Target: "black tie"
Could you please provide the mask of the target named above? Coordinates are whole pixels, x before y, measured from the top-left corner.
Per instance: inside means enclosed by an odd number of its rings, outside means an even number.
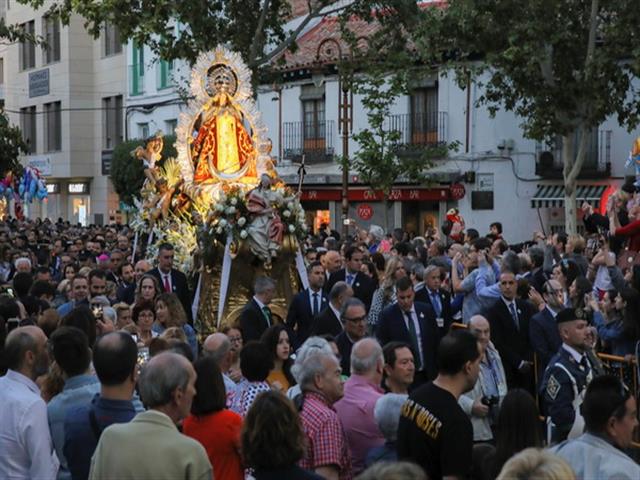
[[[410,311],[408,312],[404,312],[407,319],[408,329],[410,336],[411,341],[415,356],[415,363],[416,371],[422,371],[422,360],[420,355],[420,351],[418,342],[420,341],[418,337],[417,331]]]
[[[318,294],[319,293],[315,292],[312,294],[313,298],[313,315],[315,316],[317,315],[319,310],[318,299]]]

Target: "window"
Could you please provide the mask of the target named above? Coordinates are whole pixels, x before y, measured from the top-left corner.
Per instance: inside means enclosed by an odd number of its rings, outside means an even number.
[[[28,147],[28,153],[32,154],[36,152],[36,108],[35,106],[20,108],[20,126],[24,140]]]
[[[35,67],[35,43],[27,39],[20,43],[20,69],[23,70],[30,69]],[[33,20],[21,25],[22,29],[28,36],[35,37],[35,21]]]
[[[164,122],[165,124],[165,132],[167,135],[171,135],[175,134],[175,131],[177,127],[177,119],[169,119]]]
[[[104,55],[107,56],[114,55],[122,52],[122,45],[120,37],[119,30],[113,25],[109,23],[105,23],[103,28],[104,48]]]
[[[139,123],[137,124],[138,130],[138,138],[143,139],[145,139],[149,137],[149,124],[147,123]]]
[[[130,67],[130,86],[129,91],[131,96],[139,95],[144,92],[144,72],[145,68],[144,55],[144,46],[140,46],[135,43],[132,46],[132,64]]]
[[[60,21],[56,18],[48,16],[43,17],[43,34],[46,44],[44,47],[44,64],[49,64],[60,60]]]
[[[325,120],[325,108],[324,87],[319,88],[312,85],[302,87],[301,95],[303,115],[303,136],[304,142],[303,147],[304,151],[324,149],[326,141]]]
[[[111,97],[103,98],[103,136],[104,134],[103,143],[105,149],[112,149],[123,141],[123,121],[122,117],[123,101],[122,96]]]
[[[174,62],[170,61],[160,60],[157,66],[157,90],[169,88],[173,85],[172,77],[174,66]]]
[[[55,151],[59,151],[62,149],[61,120],[61,102],[50,103],[44,104],[45,130],[45,151],[50,152]]]
[[[410,120],[411,126],[411,144],[432,144],[438,142],[438,89],[437,82],[434,86],[415,89],[412,93],[410,98],[411,102],[411,116]]]

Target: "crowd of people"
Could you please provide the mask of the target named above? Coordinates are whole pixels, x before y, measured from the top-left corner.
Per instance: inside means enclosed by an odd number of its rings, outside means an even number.
[[[342,239],[336,232],[324,227],[303,245],[308,287],[293,295],[285,318],[279,318],[269,306],[277,294],[278,278],[256,277],[251,297],[237,319],[224,319],[218,332],[196,332],[192,309],[194,280],[174,266],[174,246],[161,243],[156,258],[147,259],[128,226],[73,226],[64,222],[7,220],[0,225],[0,478],[23,479],[318,479],[503,479],[640,478],[633,442],[638,420],[635,393],[626,386],[637,384],[637,352],[640,345],[640,268],[635,266],[640,215],[632,186],[626,185],[612,197],[606,216],[583,205],[585,235],[533,233],[532,241],[510,246],[496,221],[484,236],[471,227],[452,239],[447,228],[412,237],[398,228],[387,234],[377,225]],[[601,361],[601,353],[615,355],[613,363]]]

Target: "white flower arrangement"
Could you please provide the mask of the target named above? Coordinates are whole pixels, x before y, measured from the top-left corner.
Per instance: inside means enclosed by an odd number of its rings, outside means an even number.
[[[248,236],[248,232],[244,229],[240,231],[240,236],[242,239],[246,239]]]
[[[240,217],[237,222],[238,226],[243,228],[246,223],[246,218],[244,217]]]
[[[287,218],[291,217],[291,211],[289,210],[284,210],[283,215],[286,219]]]

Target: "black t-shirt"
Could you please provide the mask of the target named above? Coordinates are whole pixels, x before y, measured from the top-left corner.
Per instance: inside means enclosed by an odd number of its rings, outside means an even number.
[[[472,466],[473,430],[469,419],[452,394],[430,382],[416,389],[402,407],[398,433],[397,447],[399,459],[411,461],[420,465],[426,472],[430,480],[440,480],[447,475],[467,476]]]

